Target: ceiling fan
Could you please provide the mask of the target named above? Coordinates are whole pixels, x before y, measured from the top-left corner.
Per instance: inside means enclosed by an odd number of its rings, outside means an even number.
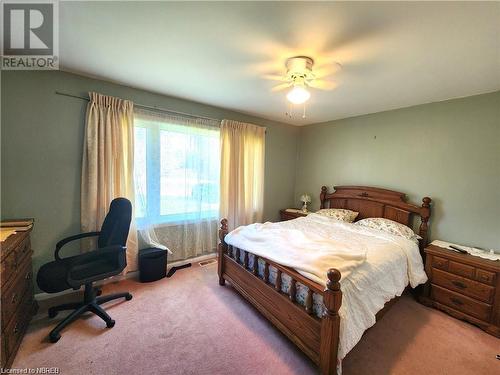
[[[311,57],[305,56],[295,56],[286,60],[285,66],[287,70],[285,76],[267,76],[268,78],[281,81],[282,83],[272,88],[273,92],[284,90],[291,87],[286,97],[289,102],[296,105],[304,104],[304,112],[303,117],[305,117],[305,104],[309,99],[311,94],[307,88],[313,88],[325,90],[330,90],[336,87],[333,82],[321,79],[326,75],[332,72],[324,69],[313,71],[314,61]],[[291,118],[291,108],[287,115]],[[341,66],[337,62],[336,66]]]
[[[311,96],[310,92],[307,90],[309,87],[324,90],[331,90],[336,87],[333,82],[324,80],[322,79],[325,74],[331,73],[324,69],[321,71],[313,70],[314,60],[307,56],[295,56],[287,59],[285,65],[287,70],[285,76],[268,76],[268,78],[275,79],[283,81],[283,83],[273,87],[271,91],[280,91],[292,87],[292,88],[287,95],[287,99],[294,104],[304,104]],[[340,66],[337,62],[336,66]]]

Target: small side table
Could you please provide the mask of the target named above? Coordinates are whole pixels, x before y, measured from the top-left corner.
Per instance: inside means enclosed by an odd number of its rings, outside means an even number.
[[[425,248],[426,258],[426,263],[425,267],[429,280],[425,287],[424,293],[421,297],[421,302],[428,306],[434,307],[443,311],[456,318],[467,321],[478,326],[490,334],[500,338],[500,262],[485,259],[466,254],[462,254],[430,244]]]
[[[301,209],[289,208],[288,209],[284,209],[280,210],[280,215],[281,221],[291,220],[300,217],[306,216],[310,213],[309,212],[305,212],[305,214]]]

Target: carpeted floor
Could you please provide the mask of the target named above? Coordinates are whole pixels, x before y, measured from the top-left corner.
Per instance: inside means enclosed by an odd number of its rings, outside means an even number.
[[[202,268],[197,266],[177,272],[172,278],[148,284],[127,280],[107,285],[103,293],[128,289],[135,297],[129,302],[110,302],[106,309],[116,321],[115,328],[107,329],[103,321],[92,315],[76,322],[64,331],[59,343],[49,344],[45,338],[57,319],[50,320],[46,317],[33,321],[12,366],[17,368],[58,367],[61,374],[208,374],[315,374],[317,370],[314,365],[227,284],[224,288],[218,285],[215,265]],[[343,362],[344,375],[357,374],[426,374],[500,374],[500,361],[494,358],[500,351],[500,341],[475,327],[418,304],[409,297],[402,297],[374,328],[369,330]]]

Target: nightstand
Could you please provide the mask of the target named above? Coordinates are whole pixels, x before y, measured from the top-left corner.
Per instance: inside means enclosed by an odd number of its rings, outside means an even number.
[[[443,311],[456,318],[467,321],[478,326],[482,329],[496,337],[500,337],[500,262],[485,259],[467,254],[463,254],[429,244],[425,249],[426,257],[425,269],[429,278],[420,301],[428,306],[434,307]]]
[[[294,219],[300,217],[306,216],[310,213],[308,212],[304,213],[302,210],[298,209],[288,208],[289,209],[284,209],[280,210],[280,215],[281,221],[284,221]]]

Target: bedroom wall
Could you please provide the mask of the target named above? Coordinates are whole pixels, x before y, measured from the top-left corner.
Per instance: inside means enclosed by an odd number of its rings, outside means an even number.
[[[232,111],[156,94],[116,84],[59,71],[2,71],[1,76],[1,126],[1,218],[26,217],[35,217],[35,228],[32,235],[35,271],[44,263],[53,259],[54,244],[65,236],[80,232],[80,179],[86,102],[79,99],[56,95],[56,90],[77,95],[86,95],[89,90],[133,100],[138,103],[221,119],[225,118],[248,122],[267,127],[266,144],[265,201],[264,216],[266,220],[276,220],[279,216],[279,209],[292,205],[294,193],[296,147],[298,128],[293,126],[246,115]]]
[[[407,193],[411,202],[421,203],[421,197],[430,196],[433,200],[430,235],[432,239],[440,239],[490,248],[500,249],[500,91],[493,93],[399,109],[303,127],[300,131],[295,193],[296,200],[305,191],[313,196],[312,209],[318,208],[320,187],[325,184],[332,190],[332,185],[366,185],[387,188]]]

